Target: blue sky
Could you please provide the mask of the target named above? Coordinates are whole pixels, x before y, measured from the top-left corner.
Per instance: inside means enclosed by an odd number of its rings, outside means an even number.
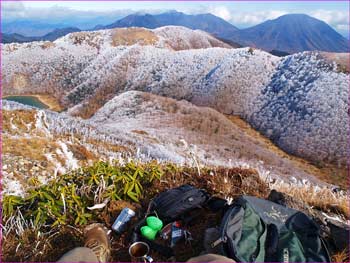
[[[103,23],[107,24],[127,15],[136,12],[158,13],[168,10],[175,10],[184,12],[189,14],[206,13],[212,13],[230,22],[239,28],[243,28],[255,25],[269,19],[274,19],[281,15],[289,13],[304,13],[320,19],[328,23],[339,32],[346,36],[349,31],[349,1],[309,2],[223,2],[191,2],[187,1],[179,2],[116,2],[108,2],[100,1],[90,2],[49,1],[41,2],[27,1],[23,2],[17,1],[2,2],[2,22],[7,22],[17,20],[38,20],[49,23],[77,23],[82,27],[88,27],[95,23]]]

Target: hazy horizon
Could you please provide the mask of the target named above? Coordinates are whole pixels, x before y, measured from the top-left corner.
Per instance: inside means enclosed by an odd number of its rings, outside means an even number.
[[[270,19],[274,19],[282,15],[287,14],[303,13],[324,21],[345,37],[349,38],[349,4],[347,1],[341,2],[282,2],[278,3],[272,2],[167,2],[118,2],[120,1],[108,2],[98,1],[94,2],[44,1],[37,2],[27,1],[23,2],[18,1],[14,2],[1,2],[1,8],[2,14],[1,21],[3,25],[16,21],[33,21],[48,24],[56,24],[64,26],[75,26],[83,29],[89,29],[99,24],[108,24],[113,22],[126,16],[137,12],[155,14],[174,10],[188,14],[210,13],[219,17],[242,29],[253,26]]]

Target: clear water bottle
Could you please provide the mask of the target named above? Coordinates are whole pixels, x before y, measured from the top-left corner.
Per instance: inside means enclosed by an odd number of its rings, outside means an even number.
[[[128,208],[124,208],[119,215],[115,221],[112,226],[112,229],[116,232],[120,234],[125,231],[125,228],[127,224],[134,215],[135,217],[135,212],[132,210]]]

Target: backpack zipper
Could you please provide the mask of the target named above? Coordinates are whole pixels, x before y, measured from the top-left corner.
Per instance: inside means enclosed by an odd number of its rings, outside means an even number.
[[[226,243],[227,241],[227,237],[225,236],[223,237],[221,237],[215,241],[211,244],[211,247],[214,248],[220,244],[222,243]]]
[[[226,227],[228,223],[228,220],[227,220],[235,210],[237,208],[233,207],[229,209],[231,210],[229,212],[228,210],[222,220],[225,222],[223,226],[220,227],[220,231],[221,237],[215,241],[211,244],[211,247],[214,248],[220,244],[222,243],[226,243],[227,241],[227,237],[225,231]]]

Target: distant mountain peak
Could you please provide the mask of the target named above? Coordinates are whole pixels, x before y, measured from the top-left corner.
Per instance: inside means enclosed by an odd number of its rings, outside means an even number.
[[[137,27],[143,27],[153,29],[159,27],[171,25],[178,26],[183,26],[192,29],[199,29],[207,32],[221,38],[225,39],[239,29],[234,26],[228,22],[212,14],[198,14],[194,15],[188,14],[174,10],[170,10],[164,13],[156,14],[141,14],[137,13],[129,15],[111,24],[107,25],[103,27],[99,27],[99,29],[108,29],[115,28],[136,26]]]
[[[185,14],[182,12],[178,11],[174,9],[173,10],[169,10],[166,12],[163,13],[166,14],[166,13],[169,14]]]
[[[349,52],[349,41],[342,36],[326,23],[320,20],[305,14],[286,14],[272,20],[268,20],[255,26],[245,29],[233,33],[230,39],[243,45],[254,46],[268,51],[277,50],[290,53],[294,53],[304,51],[314,51],[312,50],[335,52]]]
[[[304,18],[311,18],[316,19],[306,14],[300,13],[290,13],[292,14],[288,14],[282,15],[275,19],[295,18],[299,18],[297,19]]]

